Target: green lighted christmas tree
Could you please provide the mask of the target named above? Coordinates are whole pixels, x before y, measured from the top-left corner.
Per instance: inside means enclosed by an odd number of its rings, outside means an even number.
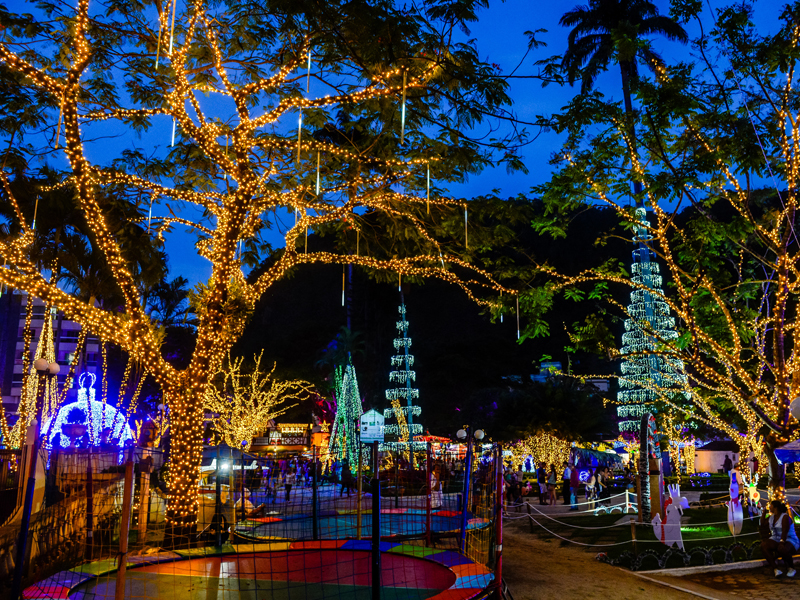
[[[411,369],[414,363],[414,356],[410,354],[411,340],[408,336],[408,322],[406,318],[406,310],[403,298],[401,293],[401,304],[398,308],[400,319],[396,324],[398,331],[398,337],[394,339],[394,347],[397,353],[392,357],[391,362],[393,369],[390,373],[390,382],[398,386],[386,390],[386,398],[391,402],[391,408],[384,409],[384,417],[388,419],[394,418],[397,423],[386,426],[385,430],[387,434],[396,436],[397,440],[401,442],[411,442],[414,446],[413,437],[423,433],[422,425],[414,422],[414,417],[419,416],[421,412],[420,407],[413,405],[412,400],[419,398],[419,390],[411,386],[416,379],[416,372]],[[425,444],[419,441],[420,448],[424,448]]]
[[[632,281],[648,289],[636,288],[631,293],[631,303],[628,308],[629,317],[625,321],[625,332],[622,337],[622,356],[618,414],[621,434],[636,434],[640,426],[642,414],[655,411],[656,401],[671,389],[686,390],[687,382],[683,361],[657,353],[658,346],[677,339],[674,318],[670,316],[669,306],[663,301],[662,277],[659,273],[659,265],[650,258],[650,250],[647,246],[649,224],[644,208],[638,208],[636,212],[639,221],[634,238],[637,247],[633,252]]]
[[[337,367],[335,375],[335,389],[337,408],[329,443],[329,452],[332,459],[347,460],[350,465],[358,464],[358,437],[359,425],[358,420],[363,413],[355,369],[352,364],[348,364],[344,369]]]

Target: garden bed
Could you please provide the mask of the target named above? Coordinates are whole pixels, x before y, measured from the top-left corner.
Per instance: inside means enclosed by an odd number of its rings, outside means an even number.
[[[563,546],[577,544],[581,545],[589,551],[598,553],[597,559],[633,570],[649,570],[663,568],[677,568],[735,562],[762,558],[758,530],[758,519],[745,518],[741,533],[735,538],[731,535],[727,525],[727,507],[685,510],[681,528],[685,551],[669,548],[657,539],[652,524],[635,524],[636,543],[634,548],[629,517],[612,514],[591,517],[559,516],[552,519],[534,514],[535,521],[530,521],[530,533],[542,538],[561,538],[557,541]]]

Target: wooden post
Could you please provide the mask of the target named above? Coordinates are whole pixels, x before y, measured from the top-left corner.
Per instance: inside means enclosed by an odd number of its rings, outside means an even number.
[[[632,546],[632,551],[635,558],[638,554],[637,547],[636,521],[632,516],[630,519],[631,534]]]
[[[131,448],[129,454],[125,467],[125,473],[123,495],[122,517],[120,523],[119,549],[118,560],[118,568],[116,576],[115,600],[124,600],[125,596],[125,587],[126,567],[128,551],[128,543],[131,520],[133,481],[133,448]]]
[[[361,540],[362,522],[362,450],[360,442],[358,445],[358,457],[357,480],[357,526],[356,539]]]
[[[140,493],[138,517],[138,530],[137,539],[140,546],[146,541],[150,493],[149,489],[150,483],[150,467],[152,463],[143,460],[140,464]]]

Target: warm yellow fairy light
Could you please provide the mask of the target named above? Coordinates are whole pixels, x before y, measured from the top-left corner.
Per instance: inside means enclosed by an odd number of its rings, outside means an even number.
[[[228,72],[229,59],[217,40],[217,24],[200,0],[190,0],[182,13],[174,0],[161,8],[152,37],[157,43],[146,58],[168,82],[161,107],[100,108],[82,87],[93,59],[88,0],[78,0],[66,40],[65,74],[56,78],[10,50],[9,42],[0,42],[0,60],[6,69],[23,77],[28,85],[50,96],[59,109],[70,176],[46,190],[69,189],[74,195],[121,296],[122,305],[110,310],[79,300],[43,277],[28,252],[33,236],[3,173],[0,178],[21,232],[0,242],[0,254],[8,266],[0,270],[0,284],[21,290],[55,307],[105,344],[113,343],[129,354],[124,384],[133,368],[142,373],[128,408],[134,414],[145,379],[150,375],[160,387],[169,411],[158,416],[158,438],[169,428],[171,446],[168,521],[172,526],[192,521],[196,511],[203,428],[203,411],[211,375],[223,368],[223,360],[242,331],[248,315],[266,291],[295,267],[313,263],[352,264],[409,277],[434,277],[461,287],[472,300],[494,308],[498,293],[518,293],[499,284],[488,272],[444,251],[442,242],[435,237],[426,210],[429,205],[443,212],[466,209],[462,201],[426,195],[422,197],[397,192],[395,184],[418,180],[420,171],[441,160],[434,156],[409,159],[372,156],[358,149],[317,140],[303,132],[299,140],[263,134],[283,118],[319,109],[396,99],[404,87],[408,94],[422,91],[440,67],[437,60],[418,61],[423,67],[394,66],[372,75],[361,89],[311,98],[282,93],[278,103],[261,102],[263,95],[292,85],[292,74],[307,58],[311,41],[304,38],[298,58],[288,58],[277,71],[251,83],[240,84]],[[134,273],[109,225],[102,193],[109,185],[132,191],[148,199],[191,204],[208,216],[201,223],[182,215],[150,216],[148,234],[161,239],[174,224],[189,227],[200,235],[197,252],[211,263],[211,276],[198,295],[196,346],[188,368],[179,372],[161,356],[161,336],[146,312]],[[154,117],[175,121],[177,147],[186,140],[213,164],[220,183],[219,189],[177,189],[137,175],[94,165],[87,158],[81,128],[90,123]],[[363,243],[356,254],[325,252],[297,252],[303,233],[336,222],[354,223],[360,244],[359,211],[378,211],[409,224],[427,250],[414,257],[381,259],[365,255]],[[298,208],[299,220],[285,235],[286,250],[253,281],[245,277],[237,248],[260,231],[264,213],[284,207]],[[221,93],[233,101],[235,126],[206,116],[196,94],[203,92]],[[209,80],[198,84],[189,40],[202,39],[209,49]],[[299,175],[300,185],[276,191],[274,176],[289,170]],[[335,170],[347,162],[363,165],[363,172],[355,175]],[[322,173],[320,187],[301,183],[312,179],[319,159]]]

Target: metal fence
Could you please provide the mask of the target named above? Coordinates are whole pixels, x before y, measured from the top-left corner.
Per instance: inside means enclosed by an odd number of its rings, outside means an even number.
[[[427,598],[449,589],[454,599],[475,597],[492,588],[499,561],[501,503],[497,492],[502,473],[497,446],[477,452],[459,468],[427,447],[395,445],[362,447],[360,456],[351,461],[325,460],[314,453],[290,459],[263,458],[225,447],[205,449],[198,493],[197,525],[178,548],[165,535],[168,458],[153,450],[40,452],[30,520],[26,527],[19,507],[0,530],[0,597],[10,597],[13,578],[19,576],[26,598],[58,598],[70,593],[86,598],[286,598],[290,600],[330,597]],[[25,556],[19,554],[24,540]]]

